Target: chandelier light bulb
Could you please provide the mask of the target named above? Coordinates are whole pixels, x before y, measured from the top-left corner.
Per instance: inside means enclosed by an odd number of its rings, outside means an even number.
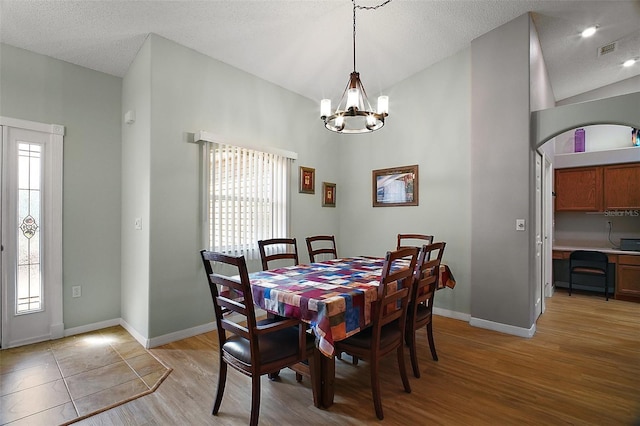
[[[380,114],[388,115],[389,109],[389,100],[388,96],[378,96],[377,112]]]
[[[321,117],[327,117],[331,115],[331,99],[322,99],[321,102]]]
[[[375,126],[376,120],[375,116],[371,115],[367,115],[366,120],[368,128],[369,127]]]
[[[360,99],[359,90],[356,88],[350,88],[347,93],[347,96],[346,109],[355,108],[357,109],[359,104],[359,97]]]
[[[593,36],[596,32],[597,30],[597,26],[591,26],[582,31],[582,37],[586,38],[589,37]]]

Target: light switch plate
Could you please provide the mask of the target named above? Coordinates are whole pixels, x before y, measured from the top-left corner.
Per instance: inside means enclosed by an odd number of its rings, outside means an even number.
[[[516,219],[516,230],[519,231],[525,231],[525,219]]]

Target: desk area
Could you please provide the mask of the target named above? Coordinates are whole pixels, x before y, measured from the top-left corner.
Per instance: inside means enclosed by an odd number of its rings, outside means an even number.
[[[557,261],[568,261],[571,252],[577,250],[590,250],[599,251],[607,254],[611,268],[615,271],[615,299],[640,302],[640,252],[636,251],[625,251],[613,248],[602,243],[597,242],[583,241],[556,240],[553,245],[554,275],[554,282],[556,278]]]

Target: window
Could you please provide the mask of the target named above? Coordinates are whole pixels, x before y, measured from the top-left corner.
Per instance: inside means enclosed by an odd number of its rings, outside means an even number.
[[[207,215],[207,236],[209,249],[234,255],[244,255],[246,259],[259,259],[257,240],[287,236],[288,230],[289,168],[290,159],[285,156],[229,145],[207,143],[205,149],[207,161],[206,209]]]

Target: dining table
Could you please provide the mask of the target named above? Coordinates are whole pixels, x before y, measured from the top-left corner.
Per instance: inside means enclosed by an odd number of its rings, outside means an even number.
[[[319,262],[283,267],[249,274],[254,304],[271,314],[297,319],[309,324],[316,337],[318,350],[325,356],[320,356],[322,380],[321,405],[326,408],[332,404],[334,395],[335,363],[334,358],[335,353],[334,342],[345,339],[370,325],[373,304],[377,299],[378,288],[385,258],[362,256],[355,257],[332,259]],[[449,267],[441,263],[439,273],[439,288],[454,287],[455,281]],[[404,263],[400,262],[391,268],[402,268]],[[410,264],[407,259],[405,268]]]

